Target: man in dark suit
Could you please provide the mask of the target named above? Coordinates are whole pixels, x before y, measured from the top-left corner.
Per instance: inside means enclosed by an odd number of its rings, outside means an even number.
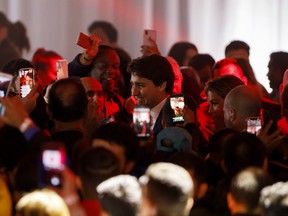
[[[162,122],[162,109],[165,102],[167,98],[172,92],[175,78],[174,75],[173,70],[169,62],[166,58],[159,55],[152,55],[134,59],[131,63],[128,68],[128,70],[131,74],[131,94],[136,100],[137,105],[145,105],[149,107],[151,111],[152,123],[152,128],[155,135],[157,135],[159,131],[163,129]]]

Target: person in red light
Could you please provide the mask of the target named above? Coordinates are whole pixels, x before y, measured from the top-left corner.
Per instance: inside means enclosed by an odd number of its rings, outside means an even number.
[[[59,60],[63,60],[63,57],[59,54],[54,51],[50,50],[45,50],[44,48],[41,48],[37,49],[32,58],[32,63],[36,69],[37,70],[37,74],[44,88],[49,84],[54,81],[56,80],[57,75],[57,71],[56,62]]]
[[[244,75],[242,70],[240,66],[238,65],[236,60],[228,58],[225,58],[217,62],[216,63],[213,68],[212,71],[212,78],[213,78],[225,75],[231,75],[235,76],[241,80],[242,80],[245,85],[249,84],[248,83],[247,79]]]
[[[280,88],[280,97],[281,109],[281,113],[282,119],[279,120],[277,126],[278,124],[278,128],[282,131],[282,133],[288,137],[288,69],[287,69],[283,77],[283,81]]]
[[[112,47],[105,45],[100,45],[101,39],[94,35],[89,37],[93,41],[91,48],[83,51],[83,53],[77,55],[72,62],[71,61],[68,65],[69,76],[76,76],[81,77],[90,76],[97,79],[101,83],[103,90],[105,101],[104,111],[105,117],[112,115],[118,111],[123,106],[124,100],[115,90],[118,83],[121,75],[120,68],[120,60],[118,55],[116,51]]]

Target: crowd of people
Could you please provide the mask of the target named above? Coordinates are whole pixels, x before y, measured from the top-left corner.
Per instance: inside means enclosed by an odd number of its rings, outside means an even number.
[[[31,59],[22,59],[22,49],[30,50],[28,37],[22,44],[17,39],[16,27],[27,32],[22,22],[12,23],[0,11],[0,70],[13,76],[9,84],[0,82],[0,91],[5,91],[6,97],[1,97],[1,106],[5,108],[0,120],[0,215],[9,216],[57,215],[88,216],[108,215],[115,216],[242,216],[280,216],[288,214],[288,52],[271,52],[267,75],[272,89],[270,95],[257,80],[249,61],[250,47],[245,41],[234,40],[225,47],[225,59],[215,60],[210,54],[200,53],[195,44],[187,41],[176,42],[165,56],[158,48],[157,42],[150,38],[150,44],[139,47],[142,55],[134,59],[119,45],[117,29],[107,21],[95,21],[87,29],[91,46],[78,53],[67,66],[67,77],[58,77],[57,61],[65,59],[55,51],[38,48]],[[35,73],[34,85],[28,95],[21,99],[18,70],[31,67]],[[145,108],[148,113],[137,113],[137,117],[145,116],[145,124],[149,122],[149,127],[145,127],[145,134],[138,135],[134,112],[135,107]],[[173,122],[174,111],[170,99],[176,95],[185,104],[180,114],[184,120]],[[261,119],[261,125],[247,132],[247,119],[254,120]]]

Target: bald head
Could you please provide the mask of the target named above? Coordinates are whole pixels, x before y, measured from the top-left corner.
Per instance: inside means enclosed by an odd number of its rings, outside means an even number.
[[[246,127],[246,118],[260,116],[261,104],[261,100],[259,94],[253,89],[246,86],[238,86],[230,91],[227,95],[224,102],[224,118],[225,126],[229,128],[236,129],[234,130],[240,131],[244,130]]]
[[[96,79],[92,77],[82,77],[81,80],[81,82],[84,87],[87,94],[88,98],[92,99],[97,105],[98,106],[103,110],[104,106],[104,100],[103,89],[101,83]]]

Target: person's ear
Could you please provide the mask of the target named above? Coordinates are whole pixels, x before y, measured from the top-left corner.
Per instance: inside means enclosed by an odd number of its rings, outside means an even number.
[[[77,188],[82,190],[83,185],[81,179],[77,174],[75,177],[75,183]]]
[[[226,200],[227,198],[227,205],[230,210],[231,213],[231,210],[235,208],[235,202],[233,197],[231,193],[229,191],[227,194]]]
[[[205,182],[204,182],[200,184],[199,187],[197,197],[199,199],[204,197],[208,189],[208,184]]]
[[[187,203],[185,208],[185,212],[190,212],[192,207],[193,207],[194,201],[194,200],[191,196],[187,201]]]
[[[235,109],[231,107],[229,111],[229,118],[230,122],[231,122],[235,121],[236,117],[236,110]]]
[[[243,83],[247,86],[248,84],[248,80],[246,76],[243,76],[242,79]]]
[[[167,84],[167,82],[165,80],[159,87],[161,91],[165,91]]]

